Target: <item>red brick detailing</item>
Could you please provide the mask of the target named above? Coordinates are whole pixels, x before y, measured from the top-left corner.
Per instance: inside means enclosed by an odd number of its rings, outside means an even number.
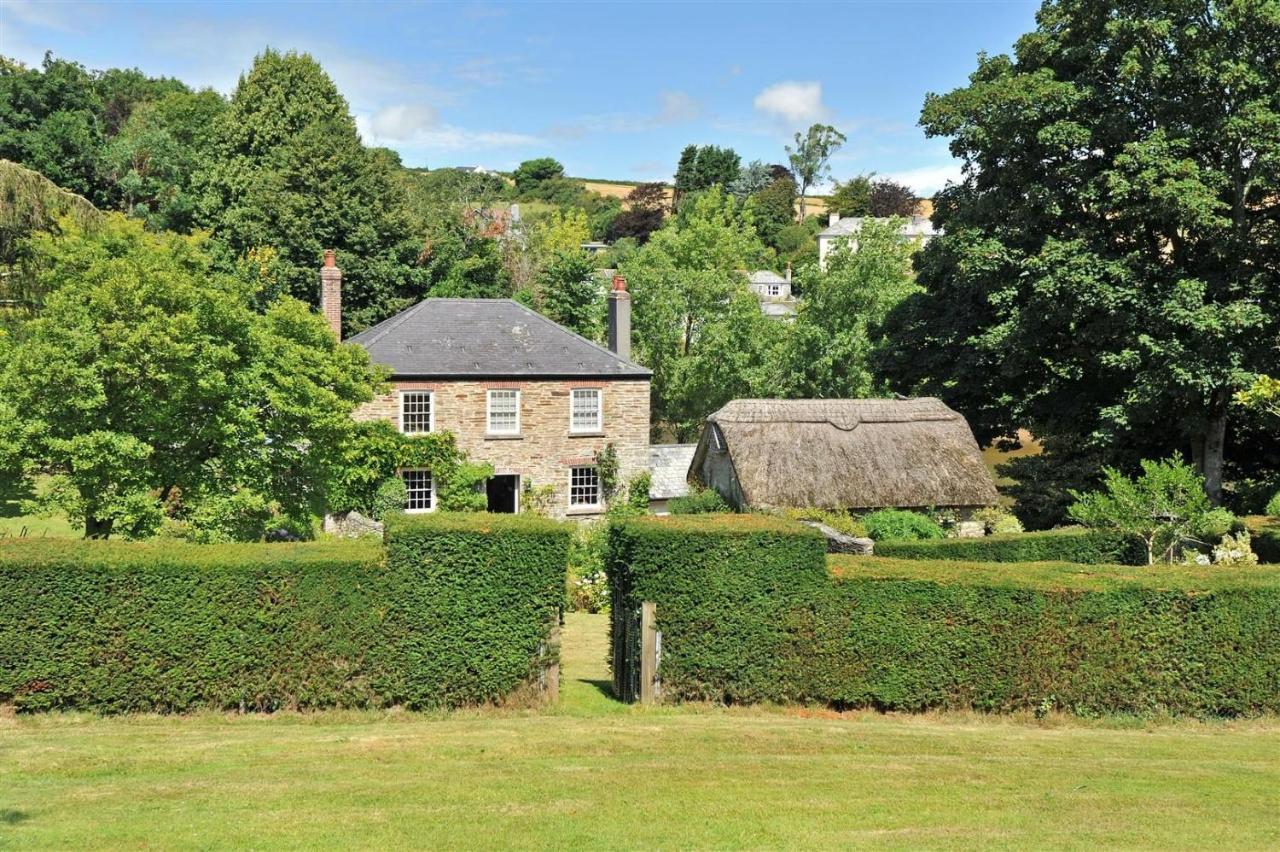
[[[561,465],[568,467],[579,466],[589,466],[597,464],[594,456],[583,456],[585,457],[564,458],[559,460]]]
[[[409,390],[428,391],[435,391],[437,383],[433,382],[415,381],[399,381],[392,383],[397,391]]]
[[[523,381],[487,381],[483,383],[486,389],[497,390],[524,390],[529,384],[529,382]]]

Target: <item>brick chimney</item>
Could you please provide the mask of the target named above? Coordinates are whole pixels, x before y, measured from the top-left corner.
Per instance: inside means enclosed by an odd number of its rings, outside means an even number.
[[[322,314],[337,338],[341,340],[342,336],[341,327],[341,271],[336,265],[336,256],[333,249],[325,250],[323,265],[320,271],[320,309]]]
[[[607,302],[608,327],[607,331],[608,349],[625,360],[630,360],[631,333],[631,300],[626,288],[626,280],[622,275],[616,275],[613,279]]]

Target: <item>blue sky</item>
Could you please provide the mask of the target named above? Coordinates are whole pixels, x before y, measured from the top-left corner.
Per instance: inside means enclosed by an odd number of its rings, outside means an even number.
[[[942,140],[928,140],[916,125],[924,95],[964,85],[978,52],[1001,53],[1034,24],[1035,2],[657,3],[158,3],[70,3],[0,0],[0,53],[33,64],[48,50],[94,68],[129,66],[228,93],[264,46],[307,51],[321,61],[350,103],[366,142],[395,148],[408,166],[480,165],[505,170],[532,156],[553,155],[575,176],[625,180],[670,179],[680,148],[689,143],[730,145],[748,160],[782,161],[789,136],[816,121],[830,122],[850,137],[831,165],[838,180],[866,170],[894,177],[927,194],[959,171]]]

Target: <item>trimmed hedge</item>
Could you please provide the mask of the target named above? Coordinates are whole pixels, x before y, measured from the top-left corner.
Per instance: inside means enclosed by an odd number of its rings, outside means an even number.
[[[332,707],[441,706],[500,700],[530,680],[540,665],[540,648],[531,636],[547,637],[551,613],[563,592],[568,531],[534,522],[513,525],[437,515],[391,524],[391,559],[376,543],[219,545],[22,540],[0,544],[0,702],[11,701],[22,711],[77,708],[108,712],[182,712],[200,708],[255,710]],[[523,618],[524,630],[507,629]]]
[[[634,612],[642,601],[657,601],[657,619],[663,634],[661,668],[664,693],[680,698],[734,701],[751,701],[773,696],[784,673],[782,662],[790,638],[785,621],[778,616],[815,598],[826,584],[824,536],[816,530],[791,520],[758,515],[645,516],[614,521],[609,528],[606,567],[613,596],[613,656],[616,676],[627,652],[619,646],[619,620]]]
[[[964,561],[979,562],[1028,562],[1051,561],[1084,564],[1110,564],[1145,565],[1146,557],[1140,541],[1130,541],[1112,534],[1076,528],[1038,532],[995,535],[979,538],[957,538],[923,541],[876,541],[875,555],[903,559]]]
[[[568,525],[530,515],[508,515],[431,513],[390,517],[385,528],[387,559],[391,572],[391,596],[398,604],[388,621],[399,656],[395,693],[411,708],[499,701],[538,677],[557,651],[550,647],[550,634],[564,600],[572,529]]]
[[[833,557],[831,573],[815,539],[799,529],[744,530],[715,519],[673,525],[644,519],[619,523],[610,533],[610,580],[623,586],[628,601],[654,600],[663,643],[659,673],[665,698],[744,702],[817,702],[833,706],[909,710],[965,707],[996,711],[1054,708],[1082,714],[1107,713],[1245,715],[1280,711],[1280,569],[1082,566],[1064,563],[979,564],[851,557]]]

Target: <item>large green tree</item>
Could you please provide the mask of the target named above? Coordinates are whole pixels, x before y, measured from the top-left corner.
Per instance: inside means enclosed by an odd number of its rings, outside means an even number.
[[[1212,499],[1221,497],[1226,441],[1234,394],[1277,367],[1276,329],[1280,314],[1280,2],[1059,0],[1041,6],[1036,30],[1020,38],[1013,56],[982,57],[967,87],[926,100],[921,122],[929,135],[949,137],[952,152],[964,165],[964,178],[936,196],[934,219],[947,233],[925,250],[920,280],[927,291],[900,316],[888,369],[899,388],[937,392],[970,417],[981,440],[1013,435],[1021,427],[1043,436],[1077,436],[1086,445],[1118,448],[1155,440],[1190,453]]]
[[[846,181],[837,181],[834,185],[833,190],[826,202],[827,211],[843,217],[861,217],[870,215],[870,204],[873,174],[855,175]]]
[[[884,395],[884,384],[875,374],[872,357],[875,349],[882,341],[882,323],[891,310],[917,290],[910,261],[915,247],[898,236],[900,221],[867,220],[859,234],[857,251],[843,245],[829,255],[825,271],[814,264],[802,267],[796,281],[804,295],[791,333],[787,371],[782,382],[785,395],[802,398],[854,398]]]
[[[539,272],[537,283],[538,306],[541,313],[563,326],[589,339],[598,339],[604,307],[603,288],[595,273],[595,262],[580,248],[567,248],[556,251],[543,265]]]
[[[805,202],[808,190],[814,185],[822,182],[829,174],[829,158],[846,142],[846,136],[831,125],[814,123],[803,136],[798,131],[794,137],[794,147],[788,145],[785,149],[788,155],[792,171],[798,180],[800,199],[799,216],[802,221],[806,214]]]
[[[194,227],[196,212],[192,183],[195,173],[209,161],[213,140],[213,131],[221,114],[227,109],[226,101],[212,89],[198,92],[175,92],[135,107],[119,131],[101,150],[99,168],[107,180],[107,205],[145,221],[152,230],[170,230],[187,233]]]
[[[703,394],[697,382],[689,381],[688,359],[734,354],[738,364],[759,363],[764,341],[758,336],[744,343],[759,347],[742,354],[707,349],[717,340],[729,339],[727,334],[707,335],[707,330],[725,317],[747,292],[744,270],[758,268],[768,254],[756,235],[750,216],[719,187],[713,187],[682,207],[680,213],[654,234],[646,245],[620,267],[633,295],[633,322],[636,358],[654,371],[652,386],[652,416],[657,434],[667,430],[681,440],[695,436],[703,418],[715,408],[715,401]],[[753,311],[759,316],[759,308],[752,297]]]
[[[106,207],[111,203],[113,175],[103,162],[104,146],[124,127],[137,106],[189,91],[181,82],[167,78],[151,78],[134,69],[112,69],[102,72],[86,70],[82,65],[46,55],[39,68],[29,68],[0,56],[0,158],[13,160],[39,172],[63,188],[82,195],[94,203]]]
[[[211,496],[250,491],[279,506],[282,514],[303,524],[321,505],[356,404],[369,399],[381,376],[360,347],[338,344],[322,319],[302,303],[286,297],[274,301],[263,314],[251,309],[251,294],[239,279],[216,273],[201,238],[145,233],[141,224],[112,213],[90,234],[68,223],[61,235],[39,234],[32,239],[48,295],[41,313],[4,347],[0,384],[9,454],[22,460],[25,475],[47,474],[45,499],[83,524],[86,536],[141,535],[153,529],[164,507],[178,500],[189,505]]]
[[[674,181],[674,206],[678,205],[691,194],[708,190],[715,185],[727,190],[737,182],[740,176],[741,166],[740,156],[731,148],[723,148],[712,145],[688,145],[682,152],[677,168]]]
[[[325,248],[335,248],[344,274],[344,327],[349,333],[371,325],[426,294],[426,274],[415,264],[422,245],[412,238],[398,162],[386,153],[367,149],[362,144],[346,102],[321,66],[310,55],[266,50],[240,80],[227,110],[217,119],[213,157],[197,179],[200,221],[237,257],[255,248],[274,246],[280,257],[280,275],[285,292],[313,304],[319,299],[315,275]]]

